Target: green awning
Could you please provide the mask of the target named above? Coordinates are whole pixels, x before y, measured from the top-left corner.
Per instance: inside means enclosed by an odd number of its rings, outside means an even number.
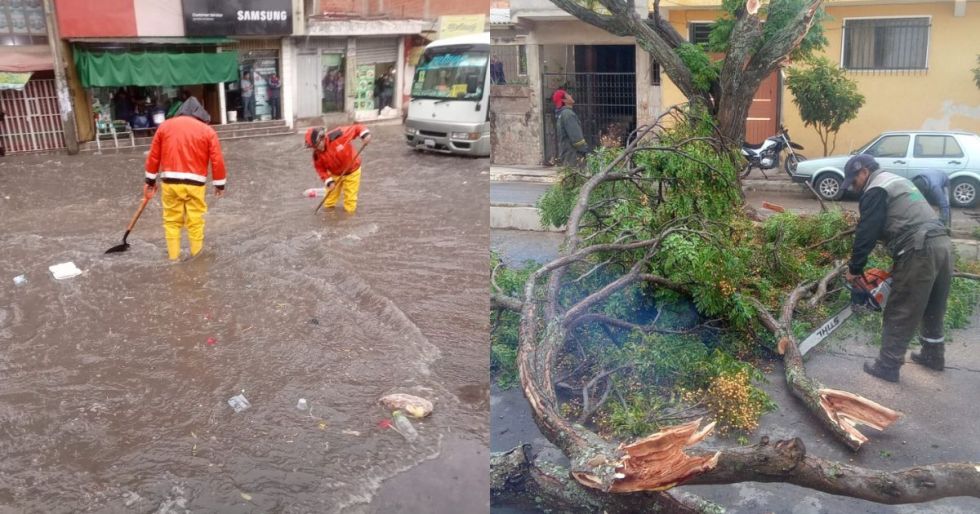
[[[212,84],[238,80],[239,71],[238,53],[234,51],[218,53],[116,52],[92,52],[77,48],[74,55],[78,71],[83,87],[156,86],[172,86],[202,84]]]

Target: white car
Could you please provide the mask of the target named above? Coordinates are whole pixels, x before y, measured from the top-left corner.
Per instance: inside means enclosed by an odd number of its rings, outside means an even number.
[[[883,133],[855,151],[852,155],[862,153],[873,156],[882,169],[910,179],[926,169],[935,169],[946,172],[950,179],[951,206],[959,207],[975,207],[980,193],[980,136],[974,133],[958,131],[893,131]],[[844,178],[843,168],[850,155],[800,161],[793,178],[797,181],[808,181],[822,198],[829,200],[839,200],[845,192],[840,188]]]

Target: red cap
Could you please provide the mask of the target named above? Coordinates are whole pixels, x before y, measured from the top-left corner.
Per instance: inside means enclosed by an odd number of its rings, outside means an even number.
[[[552,97],[552,101],[556,109],[563,107],[563,100],[566,93],[563,89],[559,89],[554,92]]]

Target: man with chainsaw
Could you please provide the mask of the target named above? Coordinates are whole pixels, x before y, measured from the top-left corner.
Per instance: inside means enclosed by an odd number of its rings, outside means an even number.
[[[360,151],[354,150],[354,138],[360,138],[362,142],[361,150],[371,141],[371,133],[364,125],[354,124],[355,125],[337,127],[329,131],[322,127],[314,127],[307,130],[305,138],[306,147],[313,149],[313,160],[315,171],[323,182],[326,192],[322,207],[333,208],[338,202],[341,192],[344,196],[343,209],[351,215],[356,211],[361,173]]]
[[[203,248],[205,223],[204,216],[207,211],[205,192],[209,161],[211,166],[212,182],[215,187],[215,198],[223,197],[226,181],[226,171],[220,144],[215,130],[209,126],[210,116],[195,97],[190,96],[183,102],[175,116],[159,126],[154,136],[145,166],[144,196],[150,198],[156,193],[158,176],[162,182],[162,203],[165,234],[169,260],[175,261],[179,258],[181,247],[181,229],[186,227],[190,246],[190,256],[196,256]]]
[[[880,169],[878,163],[869,155],[862,154],[851,157],[845,165],[845,177],[842,188],[852,187],[861,194],[859,204],[860,216],[846,278],[855,288],[868,289],[864,276],[864,269],[869,255],[879,240],[885,244],[893,259],[891,293],[884,307],[881,351],[874,363],[864,363],[864,371],[886,381],[897,382],[909,342],[918,328],[922,351],[911,355],[913,361],[928,368],[941,371],[944,367],[944,320],[953,267],[952,246],[948,231],[918,189],[907,179]]]

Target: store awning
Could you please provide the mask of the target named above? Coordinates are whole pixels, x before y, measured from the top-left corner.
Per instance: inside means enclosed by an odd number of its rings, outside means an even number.
[[[28,72],[50,70],[54,69],[54,60],[51,53],[50,47],[46,45],[31,45],[29,46],[0,46],[0,71],[9,72]]]
[[[171,86],[201,84],[212,84],[239,80],[238,52],[206,53],[128,52],[92,52],[76,48],[74,55],[80,79],[83,87],[160,86]]]
[[[73,43],[109,44],[132,45],[136,44],[157,45],[216,45],[236,43],[236,40],[225,37],[130,37],[126,38],[72,38],[68,40]]]

